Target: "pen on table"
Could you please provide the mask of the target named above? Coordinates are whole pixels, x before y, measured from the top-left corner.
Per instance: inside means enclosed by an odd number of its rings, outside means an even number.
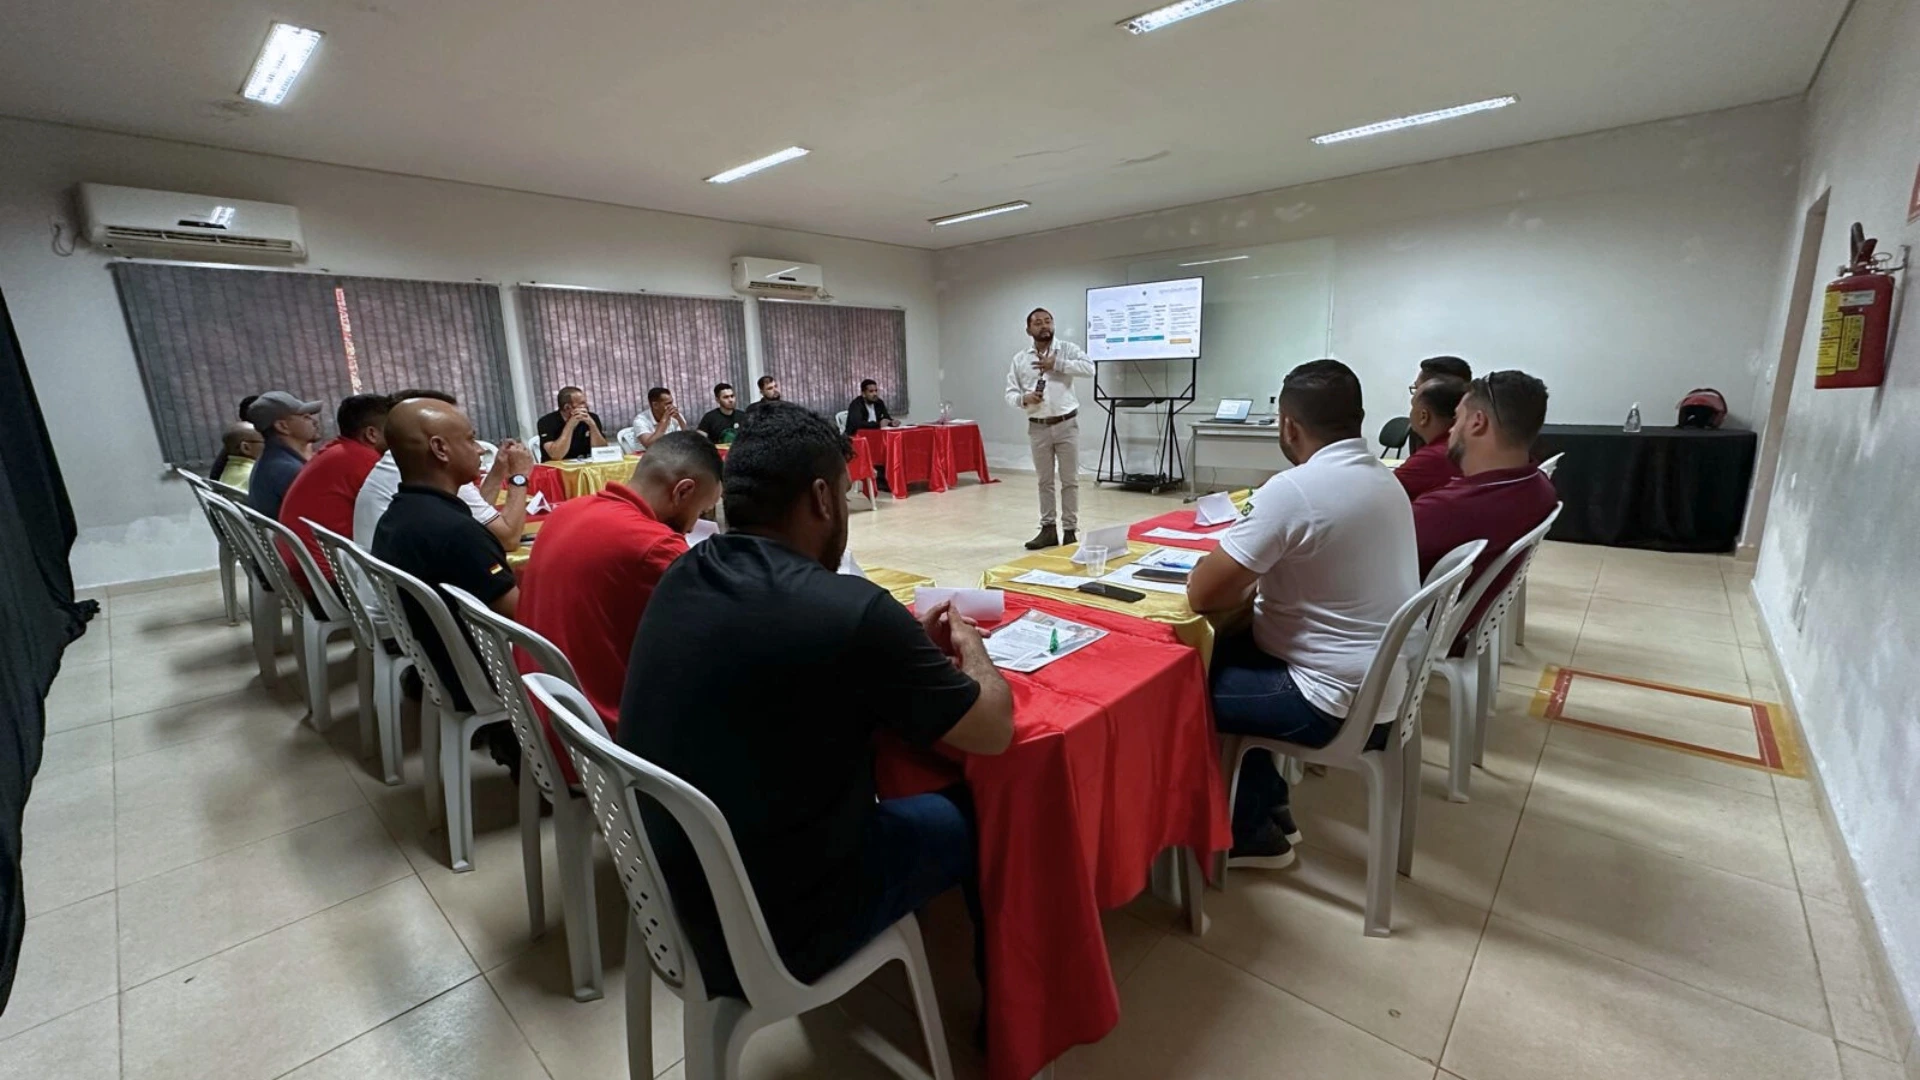
[[[1053,628],[1050,633],[1049,654],[1058,654],[1060,647],[1059,635],[1057,628]]]

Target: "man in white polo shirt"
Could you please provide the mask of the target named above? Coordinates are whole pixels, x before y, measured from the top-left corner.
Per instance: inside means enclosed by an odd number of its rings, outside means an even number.
[[[1279,398],[1281,450],[1295,467],[1272,477],[1254,494],[1251,513],[1231,528],[1189,576],[1188,599],[1194,611],[1207,614],[1236,610],[1252,595],[1252,633],[1220,640],[1213,654],[1210,681],[1217,728],[1224,733],[1262,736],[1322,747],[1337,735],[1392,616],[1418,589],[1418,551],[1409,501],[1391,473],[1375,459],[1361,431],[1364,415],[1360,382],[1343,363],[1325,359],[1302,364],[1287,375]],[[1244,761],[1233,816],[1234,842],[1229,865],[1277,868],[1291,864],[1300,835],[1292,822],[1287,787],[1269,754],[1252,753]]]

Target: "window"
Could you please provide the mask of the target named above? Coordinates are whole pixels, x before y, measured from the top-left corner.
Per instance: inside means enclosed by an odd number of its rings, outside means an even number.
[[[551,411],[560,387],[577,384],[586,390],[593,408],[607,425],[609,439],[641,412],[649,388],[663,386],[671,390],[690,423],[711,406],[711,388],[722,381],[734,385],[746,400],[747,360],[743,302],[731,299],[686,297],[521,285],[517,294],[532,380],[542,403],[539,412]]]
[[[905,415],[909,406],[906,367],[905,311],[897,309],[761,300],[759,310],[764,372],[780,380],[783,398],[831,416],[857,395],[861,380],[874,378],[893,413]]]
[[[279,388],[333,405],[355,392],[390,392],[414,385],[441,388],[458,395],[483,437],[497,439],[515,431],[499,294],[495,286],[121,261],[110,263],[165,461],[199,469],[212,462],[241,397]]]

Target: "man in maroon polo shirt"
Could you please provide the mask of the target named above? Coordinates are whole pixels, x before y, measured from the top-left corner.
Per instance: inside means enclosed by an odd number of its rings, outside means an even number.
[[[338,435],[315,453],[285,490],[277,519],[301,538],[323,575],[331,581],[332,571],[305,520],[309,519],[322,526],[348,536],[352,532],[354,502],[361,486],[387,448],[384,426],[392,403],[386,394],[354,394],[342,400],[336,412]],[[297,563],[288,563],[295,577],[307,588]]]
[[[638,625],[662,573],[689,548],[684,536],[719,499],[722,463],[715,446],[699,431],[676,431],[660,436],[650,447],[627,484],[612,484],[596,494],[563,502],[545,521],[521,577],[517,619],[552,642],[572,661],[585,693],[611,733],[616,731],[630,654]],[[567,758],[555,743],[556,753],[564,768]]]
[[[1422,578],[1451,550],[1472,540],[1485,539],[1488,545],[1477,561],[1469,588],[1505,550],[1548,517],[1558,499],[1552,483],[1531,460],[1531,447],[1544,422],[1549,392],[1541,381],[1520,371],[1498,371],[1472,381],[1459,403],[1448,450],[1464,475],[1414,501],[1413,512]],[[1498,591],[1491,587],[1465,625],[1471,626]]]
[[[1452,460],[1449,438],[1460,399],[1464,396],[1468,385],[1465,380],[1449,376],[1442,376],[1424,381],[1413,391],[1409,413],[1410,432],[1420,439],[1421,445],[1394,470],[1395,477],[1401,484],[1410,500],[1415,500],[1462,475],[1460,467]]]

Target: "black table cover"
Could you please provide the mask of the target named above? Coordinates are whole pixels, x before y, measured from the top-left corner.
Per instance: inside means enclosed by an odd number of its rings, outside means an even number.
[[[1730,552],[1735,548],[1744,517],[1757,447],[1757,436],[1753,431],[1725,429],[1711,430],[1648,427],[1630,434],[1613,425],[1546,425],[1534,448],[1540,460],[1565,453],[1552,479],[1566,506],[1548,538],[1577,542],[1681,552]]]

